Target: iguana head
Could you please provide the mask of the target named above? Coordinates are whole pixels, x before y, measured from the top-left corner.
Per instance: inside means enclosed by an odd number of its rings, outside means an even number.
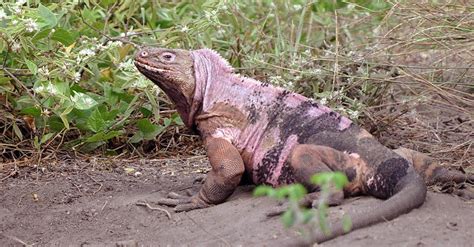
[[[203,49],[191,51],[176,49],[152,48],[143,48],[135,55],[135,64],[139,71],[161,88],[175,104],[180,115],[183,121],[188,127],[192,127],[195,114],[200,110],[206,90],[217,83],[225,83],[228,79],[233,70],[226,60],[221,57],[217,52],[209,49]]]
[[[151,48],[143,48],[135,55],[135,65],[139,71],[161,88],[168,96],[172,100],[185,123],[189,123],[190,112],[193,101],[194,92],[196,85],[194,76],[193,61],[190,51],[175,49]]]

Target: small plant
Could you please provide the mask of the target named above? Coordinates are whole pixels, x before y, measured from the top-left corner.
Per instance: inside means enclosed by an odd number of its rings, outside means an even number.
[[[347,177],[341,172],[324,172],[312,175],[311,182],[320,187],[320,194],[318,200],[313,203],[313,209],[300,206],[300,202],[308,193],[304,186],[300,184],[293,184],[276,188],[265,185],[258,186],[254,192],[254,196],[266,196],[280,200],[287,200],[288,204],[288,209],[280,216],[285,227],[298,227],[303,236],[308,239],[312,239],[312,235],[316,234],[318,228],[325,234],[330,234],[330,225],[328,221],[328,200],[331,194],[342,189],[348,182]],[[351,228],[351,219],[345,214],[342,221],[344,231],[348,232]]]

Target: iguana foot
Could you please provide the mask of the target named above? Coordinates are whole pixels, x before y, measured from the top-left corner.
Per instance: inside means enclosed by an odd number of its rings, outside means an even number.
[[[306,195],[302,200],[299,205],[302,207],[307,207],[318,208],[319,200],[320,196],[320,192],[319,191],[317,192],[313,192]],[[280,215],[287,211],[289,207],[289,202],[285,201],[267,211],[266,214],[267,217],[272,217]],[[327,206],[337,206],[342,204],[344,197],[344,195],[342,191],[337,191],[339,192],[331,193],[331,194],[326,202]]]
[[[174,211],[177,212],[188,211],[196,209],[205,208],[211,206],[211,205],[207,203],[202,200],[197,196],[186,196],[178,194],[174,192],[170,192],[167,196],[167,198],[162,198],[157,200],[156,203],[160,205],[173,206],[174,206]]]

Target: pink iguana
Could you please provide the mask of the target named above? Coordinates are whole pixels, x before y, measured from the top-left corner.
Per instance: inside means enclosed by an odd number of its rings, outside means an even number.
[[[175,206],[175,211],[186,211],[222,203],[233,193],[243,176],[247,176],[256,184],[267,184],[275,186],[298,182],[307,187],[315,196],[318,188],[309,182],[310,176],[316,172],[329,171],[343,171],[350,181],[341,195],[334,197],[341,199],[345,196],[364,194],[387,200],[379,207],[369,209],[364,213],[351,216],[354,229],[397,217],[423,204],[427,189],[425,184],[450,181],[461,182],[473,180],[474,176],[447,170],[437,166],[421,153],[406,149],[391,150],[383,146],[370,134],[353,123],[349,119],[310,99],[277,87],[235,74],[229,64],[214,51],[207,49],[189,51],[176,49],[144,48],[136,54],[135,66],[166,93],[175,105],[186,126],[197,129],[203,139],[212,168],[198,194],[190,198],[171,193],[167,199],[161,199],[159,203]],[[344,233],[341,227],[334,227],[329,235],[321,235],[316,241],[321,242],[335,237]]]

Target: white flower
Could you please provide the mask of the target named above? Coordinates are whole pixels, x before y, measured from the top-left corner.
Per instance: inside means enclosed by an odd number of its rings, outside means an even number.
[[[16,5],[12,7],[13,12],[16,14],[20,14],[21,12],[21,7],[17,5]]]
[[[7,16],[3,9],[0,9],[0,20],[5,19]]]
[[[45,66],[41,67],[39,70],[38,68],[38,73],[43,76],[46,77],[50,76],[49,75],[49,69]]]
[[[210,20],[212,18],[212,14],[210,12],[206,11],[205,14],[206,19]]]
[[[18,20],[12,20],[12,25],[17,25],[18,24]]]
[[[16,42],[15,41],[11,47],[12,51],[16,52],[20,51],[21,47],[20,43]]]
[[[78,82],[79,82],[81,78],[81,74],[78,72],[76,72],[73,76],[73,81],[77,83]]]
[[[348,112],[350,118],[353,119],[357,119],[359,116],[359,111],[355,110],[350,110],[346,111]]]
[[[123,42],[117,40],[117,41],[108,42],[107,44],[107,48],[112,48],[119,47],[123,46]]]
[[[135,67],[133,62],[130,58],[129,60],[123,62],[118,65],[118,68],[123,71],[135,71]]]
[[[329,102],[328,101],[327,98],[322,98],[321,97],[320,104],[325,105]]]
[[[47,90],[51,95],[55,95],[58,94],[58,91],[56,87],[55,87],[50,83],[49,83],[46,89],[47,89]]]
[[[189,31],[189,28],[185,25],[184,24],[181,28],[181,32],[185,32]]]
[[[27,2],[26,0],[17,0],[16,3],[17,6],[21,6]]]
[[[41,85],[39,86],[34,88],[34,91],[37,93],[44,93],[46,89],[43,85]]]
[[[56,87],[54,87],[51,83],[47,83],[49,84],[45,86],[44,85],[40,85],[40,86],[34,88],[34,90],[36,93],[45,94],[54,95],[58,94],[58,91]]]
[[[301,9],[303,7],[299,4],[295,4],[294,6],[293,4],[293,8],[297,11]]]
[[[40,30],[38,25],[33,19],[29,18],[25,20],[25,25],[26,31],[32,33],[30,32],[38,31]]]
[[[93,56],[95,55],[95,51],[94,51],[91,49],[86,48],[86,49],[81,50],[79,53],[79,55],[87,57],[88,56]]]

